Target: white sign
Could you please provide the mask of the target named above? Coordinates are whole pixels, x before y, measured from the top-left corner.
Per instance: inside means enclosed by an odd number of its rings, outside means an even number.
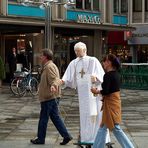
[[[100,16],[94,16],[86,15],[78,14],[78,17],[77,22],[80,23],[88,23],[97,24],[101,24],[102,23],[100,18],[98,17]]]
[[[143,25],[139,26],[133,26],[137,28],[135,29],[137,30],[133,31],[132,32],[131,38],[128,40],[128,44],[148,44],[148,25]]]

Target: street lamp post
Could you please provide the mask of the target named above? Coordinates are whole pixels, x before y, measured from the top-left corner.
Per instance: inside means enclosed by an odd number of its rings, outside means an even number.
[[[51,49],[51,40],[52,36],[51,29],[51,5],[48,3],[45,7],[45,48],[50,49]]]
[[[51,13],[52,13],[51,9],[51,5],[55,3],[59,3],[59,0],[43,0],[41,3],[39,0],[39,2],[32,0],[20,0],[23,5],[25,6],[38,5],[42,10],[44,7],[45,11],[45,34],[44,32],[45,36],[45,48],[49,49],[53,48],[51,46],[52,33],[51,26],[51,17],[52,17]],[[73,6],[74,2],[73,1],[75,0],[65,0],[67,1],[63,3],[66,5],[70,5],[72,4]]]

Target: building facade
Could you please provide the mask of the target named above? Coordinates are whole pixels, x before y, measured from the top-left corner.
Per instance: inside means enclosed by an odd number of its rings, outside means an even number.
[[[129,27],[128,16],[128,0],[70,0],[74,3],[70,5],[65,5],[67,1],[65,0],[59,0],[58,3],[51,3],[51,20],[50,24],[51,28],[50,35],[51,47],[55,54],[55,61],[58,66],[60,70],[61,75],[63,74],[68,64],[71,60],[75,58],[73,47],[76,42],[81,41],[86,43],[88,48],[88,54],[96,57],[101,59],[102,55],[110,52],[114,52],[114,49],[109,49],[109,47],[115,47],[109,45],[108,41],[112,42],[112,40],[108,38],[109,33],[112,39],[114,36],[111,34],[115,32],[122,33],[122,40],[125,32],[134,29]],[[5,1],[0,1],[0,38],[0,54],[3,58],[7,66],[7,55],[14,45],[17,49],[18,53],[23,50],[27,51],[31,54],[30,59],[27,59],[31,65],[39,64],[38,56],[39,54],[39,50],[45,46],[45,38],[44,34],[45,30],[45,9],[40,9],[39,5],[33,4],[27,7],[21,4],[21,0],[7,0]],[[36,2],[43,2],[43,0],[33,0]],[[116,42],[113,44],[117,44]]]
[[[129,41],[128,39],[128,43],[135,58],[133,62],[144,63],[148,63],[148,0],[133,0],[129,1],[129,14],[128,19],[129,17],[129,23],[137,29],[135,31],[131,31]]]

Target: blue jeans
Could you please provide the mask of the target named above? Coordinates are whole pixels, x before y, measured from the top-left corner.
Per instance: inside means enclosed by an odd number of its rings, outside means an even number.
[[[131,142],[120,127],[119,124],[115,124],[115,126],[112,131],[114,135],[122,147],[123,148],[134,148],[133,144]],[[93,148],[105,148],[105,141],[107,132],[107,128],[104,124],[104,126],[99,128],[97,135],[95,139],[95,141],[93,145]]]
[[[38,131],[37,135],[38,139],[42,142],[45,142],[46,132],[49,118],[49,116],[51,120],[59,132],[62,137],[67,138],[71,137],[68,132],[60,116],[59,115],[58,107],[59,99],[51,99],[53,100],[45,101],[46,102],[41,102],[41,106],[40,117],[38,125]]]

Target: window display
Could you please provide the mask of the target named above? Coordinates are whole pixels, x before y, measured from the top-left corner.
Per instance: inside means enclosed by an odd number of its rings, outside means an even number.
[[[111,53],[116,55],[119,59],[121,63],[132,63],[132,55],[130,51],[130,48],[128,46],[118,45],[117,46],[116,45],[108,47],[108,53]]]

